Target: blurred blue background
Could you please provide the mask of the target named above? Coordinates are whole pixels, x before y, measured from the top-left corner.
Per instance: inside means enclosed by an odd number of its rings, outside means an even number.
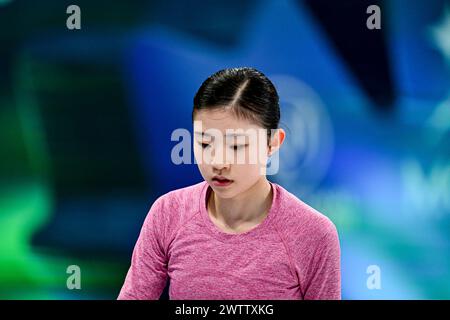
[[[0,1],[0,299],[115,299],[124,280],[135,241],[151,203],[162,193],[202,181],[196,165],[173,165],[169,155],[176,142],[170,140],[172,130],[191,127],[192,98],[203,80],[213,72],[227,67],[252,66],[264,72],[275,83],[281,98],[282,127],[287,131],[287,139],[280,153],[280,172],[269,177],[330,218],[339,230],[342,254],[342,295],[344,299],[450,299],[450,2],[437,0],[347,1],[302,0],[132,1]],[[75,3],[81,8],[81,30],[66,29],[66,7]],[[367,7],[373,3],[381,7],[381,30],[366,29]],[[69,290],[66,286],[68,265],[80,266],[82,290]],[[380,288],[374,289],[368,285],[371,265],[380,269]]]

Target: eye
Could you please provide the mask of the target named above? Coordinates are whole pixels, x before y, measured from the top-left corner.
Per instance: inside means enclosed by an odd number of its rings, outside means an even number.
[[[236,151],[244,148],[248,145],[235,145],[231,147],[234,149],[232,150]]]
[[[210,146],[210,144],[204,143],[199,143],[203,149],[204,149]]]

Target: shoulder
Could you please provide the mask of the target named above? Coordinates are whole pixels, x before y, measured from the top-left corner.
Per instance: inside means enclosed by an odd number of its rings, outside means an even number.
[[[198,213],[201,199],[201,194],[207,183],[203,180],[202,182],[192,185],[170,191],[160,196],[153,202],[147,215],[146,220],[152,220],[163,229],[170,232],[176,229],[185,223]]]
[[[160,196],[156,199],[154,203],[158,206],[163,207],[167,210],[174,210],[178,211],[181,209],[192,209],[194,208],[198,210],[198,208],[200,201],[200,197],[204,187],[206,186],[206,180],[198,183],[184,187],[172,190]]]
[[[277,215],[276,224],[279,231],[289,241],[301,240],[302,242],[311,244],[320,242],[326,235],[337,235],[337,230],[335,224],[326,216],[301,200],[296,196],[279,185],[276,185],[280,195],[279,200],[279,211]]]

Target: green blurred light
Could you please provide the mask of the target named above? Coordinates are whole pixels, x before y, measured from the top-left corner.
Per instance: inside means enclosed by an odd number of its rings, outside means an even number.
[[[36,98],[39,92],[39,79],[35,72],[36,62],[24,55],[19,58],[15,69],[13,107],[1,115],[7,115],[7,120],[20,125],[8,126],[0,126],[0,135],[8,139],[6,146],[16,146],[5,155],[9,166],[15,170],[4,170],[0,184],[0,299],[96,299],[99,295],[104,298],[115,298],[118,285],[123,279],[125,271],[120,263],[97,260],[89,261],[66,255],[62,252],[45,248],[37,248],[31,245],[33,235],[49,221],[54,211],[54,198],[52,186],[51,164],[47,147],[45,133],[40,116],[39,106]],[[67,267],[73,264],[80,266],[82,274],[81,281],[83,290],[70,290],[66,288]]]

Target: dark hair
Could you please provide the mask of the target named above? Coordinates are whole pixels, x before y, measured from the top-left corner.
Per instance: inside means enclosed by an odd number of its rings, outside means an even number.
[[[202,110],[220,109],[221,108],[230,110],[235,116],[252,121],[264,128],[268,130],[268,138],[272,129],[277,129],[279,125],[280,117],[279,99],[277,91],[271,81],[261,72],[253,68],[247,67],[240,68],[231,68],[221,70],[213,74],[204,81],[198,90],[193,100],[194,104],[192,115],[192,120],[194,120],[196,112]]]

